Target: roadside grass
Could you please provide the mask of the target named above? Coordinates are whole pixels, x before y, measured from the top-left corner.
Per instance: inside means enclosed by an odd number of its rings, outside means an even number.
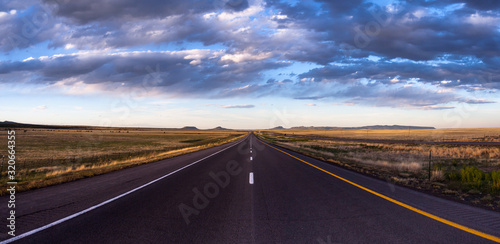
[[[309,140],[297,141],[293,138],[266,132],[256,133],[260,138],[272,143],[298,152],[316,158],[336,164],[346,168],[367,174],[389,181],[421,190],[427,190],[456,198],[491,209],[500,210],[500,147],[494,146],[446,145],[442,144],[426,145],[395,143],[370,143],[352,142],[303,138]],[[432,163],[429,173],[429,152],[432,152]],[[392,136],[391,140],[399,139]]]
[[[276,130],[266,130],[266,132],[278,133],[279,134],[311,136],[358,139],[385,140],[399,140],[422,141],[465,141],[488,142],[500,142],[500,128],[473,128],[469,129],[423,129],[401,130],[371,130],[367,129],[355,130],[340,130],[298,129]]]
[[[48,186],[105,173],[133,166],[156,161],[188,153],[223,144],[243,137],[248,132],[228,131],[218,131],[178,130],[119,128],[121,129],[79,130],[57,129],[26,129],[16,128],[16,173],[17,189],[21,191]],[[7,163],[5,159],[0,164],[1,185],[7,185]],[[1,187],[0,195],[5,194],[6,187]]]

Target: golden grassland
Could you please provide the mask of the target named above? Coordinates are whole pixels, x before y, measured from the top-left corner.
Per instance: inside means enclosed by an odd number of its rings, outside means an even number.
[[[398,130],[371,130],[367,129],[355,130],[326,130],[304,129],[271,130],[266,131],[282,134],[326,137],[343,138],[362,139],[377,140],[404,140],[427,141],[485,141],[500,142],[500,128],[472,128],[468,129],[420,129]]]
[[[410,171],[419,171],[428,165],[429,159],[429,151],[435,164],[449,162],[453,161],[457,164],[461,164],[468,165],[472,162],[484,171],[489,172],[500,166],[500,147],[491,147],[463,145],[459,146],[400,144],[345,142],[322,140],[294,141],[293,138],[291,141],[283,140],[278,140],[281,144],[296,148],[302,148],[310,151],[321,152],[321,154],[330,156],[332,158],[338,158],[347,159],[362,164],[377,166],[385,168],[400,169],[399,171],[407,171],[407,169],[413,169]]]
[[[385,180],[419,189],[424,189],[455,197],[468,202],[492,209],[500,210],[500,146],[456,145],[443,143],[427,144],[414,143],[413,140],[439,142],[430,130],[415,131],[415,139],[411,140],[401,131],[372,131],[372,135],[357,131],[347,131],[343,135],[337,131],[300,130],[272,130],[256,133],[259,137],[277,145],[357,171],[375,176]],[[487,138],[482,141],[492,141],[491,137],[500,131],[500,129],[455,129],[451,130],[440,130],[439,134],[444,135],[449,139],[453,139],[457,141],[478,141],[474,138]],[[322,132],[333,138],[346,138],[386,140],[388,142],[353,141],[337,140],[333,139],[325,140],[318,137],[326,138]],[[430,152],[432,156],[429,170],[429,156]],[[299,135],[304,137],[295,137]],[[429,171],[431,176],[429,180]]]
[[[106,128],[82,130],[60,129],[44,129],[16,128],[16,179],[18,183],[18,190],[24,190],[42,187],[100,174],[132,166],[155,161],[188,153],[223,144],[243,137],[248,132],[236,131],[211,131],[168,129]],[[6,185],[7,179],[7,160],[3,160],[0,165],[1,179],[0,184]],[[1,150],[2,154],[7,155],[7,131],[1,130],[5,140],[0,141],[5,150]],[[4,195],[6,187],[2,187],[0,193]]]

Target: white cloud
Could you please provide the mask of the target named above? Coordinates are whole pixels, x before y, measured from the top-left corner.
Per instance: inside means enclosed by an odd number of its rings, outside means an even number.
[[[231,90],[244,90],[250,88],[250,85],[246,85],[242,87],[239,87]]]
[[[278,15],[273,15],[272,18],[273,19],[281,20],[289,18],[288,17],[287,15],[277,14]]]
[[[253,16],[257,16],[259,12],[263,11],[264,7],[260,4],[256,4],[242,11],[236,12],[223,12],[217,16],[220,21],[225,22],[240,20],[244,18],[248,18]]]
[[[417,109],[428,110],[444,110],[453,109],[456,107],[450,106],[443,106],[432,105],[428,106],[424,106],[416,107]]]
[[[1,19],[8,16],[9,14],[6,12],[0,12],[0,19]]]
[[[45,105],[42,105],[38,106],[32,109],[35,111],[40,111],[48,109],[49,108]]]
[[[473,14],[472,14],[464,20],[467,21],[465,22],[475,25],[497,25],[499,22],[500,18],[496,17],[486,16],[481,15],[477,13]]]
[[[199,59],[194,59],[196,60],[193,60],[189,63],[194,66],[201,64],[203,62]]]
[[[245,104],[243,105],[224,105],[220,107],[222,108],[252,108],[256,106],[252,105]]]
[[[221,61],[231,61],[235,63],[237,63],[249,61],[263,60],[272,57],[272,53],[270,52],[261,53],[257,54],[253,54],[246,52],[239,52],[241,53],[231,54],[227,54],[221,57]]]

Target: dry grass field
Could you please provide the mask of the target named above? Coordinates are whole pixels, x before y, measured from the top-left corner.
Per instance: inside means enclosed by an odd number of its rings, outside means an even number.
[[[496,144],[489,146],[473,144],[479,142],[498,142],[498,135],[500,129],[444,129],[440,130],[419,130],[411,131],[412,137],[400,130],[391,131],[387,130],[353,131],[279,130],[262,131],[258,134],[261,138],[278,145],[354,170],[381,178],[388,181],[412,187],[436,192],[490,208],[500,210],[500,146]],[[448,144],[452,140],[456,142],[470,142],[470,144]],[[431,145],[417,142],[433,142]],[[345,139],[356,139],[356,141],[343,140]]]
[[[104,173],[123,168],[163,159],[203,149],[241,138],[248,132],[228,131],[212,131],[169,129],[104,128],[83,130],[67,129],[46,129],[16,128],[16,176],[19,191],[60,183]],[[1,180],[0,184],[5,185],[7,181],[7,161],[0,159]],[[2,145],[5,149],[2,154],[7,154],[7,140],[2,140]],[[2,137],[7,138],[7,130],[1,130]]]
[[[424,141],[481,141],[500,142],[500,128],[472,128],[470,129],[438,129],[386,130],[368,130],[364,129],[360,130],[325,130],[303,129],[273,130],[269,130],[267,131],[283,134],[326,137],[341,138],[364,139],[375,140],[401,140]]]

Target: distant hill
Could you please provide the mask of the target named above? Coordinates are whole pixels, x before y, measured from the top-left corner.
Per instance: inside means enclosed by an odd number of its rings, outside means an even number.
[[[20,123],[9,121],[2,121],[4,122],[0,122],[0,126],[4,127],[7,126],[14,126],[12,127],[16,126],[21,125]]]
[[[0,128],[29,128],[48,129],[70,129],[85,130],[85,129],[94,128],[91,126],[68,126],[50,125],[46,125],[30,124],[20,123],[9,121],[3,121],[5,122],[0,122]]]
[[[320,127],[310,126],[309,127],[303,126],[293,127],[290,129],[307,129],[326,130],[359,130],[363,129],[376,130],[405,130],[410,129],[414,130],[423,129],[435,129],[435,127],[414,126],[396,125],[374,125],[372,126],[350,127],[332,127],[324,126]]]
[[[185,126],[181,129],[188,130],[199,130],[197,127],[193,126]]]
[[[275,130],[286,129],[282,126],[278,126],[271,129]]]
[[[212,129],[209,130],[232,130],[230,129],[224,128],[220,126],[219,126],[217,127],[216,127]]]

